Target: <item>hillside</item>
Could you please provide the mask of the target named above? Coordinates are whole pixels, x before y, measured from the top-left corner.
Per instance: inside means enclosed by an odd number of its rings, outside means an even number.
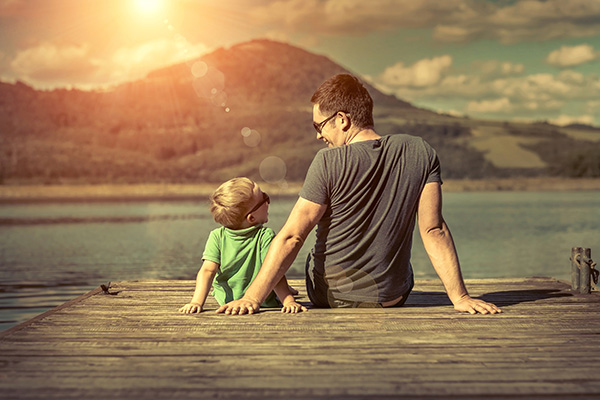
[[[285,44],[266,40],[256,40],[224,49],[220,49],[199,59],[155,71],[143,79],[100,92],[69,90],[38,91],[22,83],[0,83],[0,182],[7,184],[38,183],[176,183],[217,182],[239,175],[247,175],[261,181],[301,181],[314,154],[323,145],[316,140],[312,126],[310,98],[315,88],[325,79],[335,74],[348,71],[328,58]],[[380,134],[410,133],[422,136],[438,149],[446,178],[474,178],[528,176],[600,176],[600,130],[584,126],[558,127],[543,123],[523,124],[456,118],[421,109],[367,86],[375,101],[376,127]]]

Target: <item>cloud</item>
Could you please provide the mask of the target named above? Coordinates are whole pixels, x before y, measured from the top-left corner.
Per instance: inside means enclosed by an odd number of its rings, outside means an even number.
[[[287,31],[291,30],[314,34],[336,35],[341,34],[363,35],[375,32],[417,28],[432,28],[443,22],[452,22],[469,18],[479,18],[492,12],[497,6],[478,0],[374,0],[367,2],[360,0],[282,0],[268,2],[249,11],[253,21]]]
[[[415,63],[411,66],[405,66],[404,63],[400,62],[390,67],[386,68],[381,77],[382,84],[388,86],[428,87],[437,84],[442,78],[444,74],[452,65],[452,57],[448,55],[444,55],[439,57],[435,57],[430,59],[423,59]]]
[[[586,105],[586,108],[587,112],[597,115],[599,115],[600,113],[600,100],[594,100],[592,101],[588,101]]]
[[[512,100],[506,97],[495,99],[492,100],[470,101],[465,108],[465,112],[471,114],[479,114],[488,115],[492,114],[501,115],[529,114],[537,112],[558,111],[564,104],[564,102],[553,100],[545,102],[541,102],[536,100],[531,100],[515,98]]]
[[[153,70],[197,57],[209,50],[204,44],[191,44],[182,37],[175,37],[169,40],[165,39],[142,43],[136,46],[119,48],[107,56],[94,56],[89,44],[71,45],[61,45],[46,43],[20,51],[10,63],[15,78],[31,82],[42,88],[48,88],[64,86],[71,86],[83,88],[91,88],[97,86],[106,86],[130,80],[140,79]]]
[[[284,0],[267,3],[250,11],[252,19],[262,24],[275,26],[281,29],[323,34],[364,34],[375,31],[381,31],[394,30],[398,28],[418,28],[431,25],[438,15],[444,15],[454,9],[465,0],[447,0],[443,2],[431,0],[374,0],[367,2],[360,0]],[[355,29],[359,25],[361,29]]]
[[[438,110],[443,103],[455,114],[466,114],[476,117],[538,120],[554,118],[558,115],[571,115],[581,109],[588,116],[598,115],[600,92],[600,77],[595,73],[585,74],[567,69],[554,73],[544,73],[526,74],[524,65],[495,60],[480,60],[465,68],[453,68],[451,63],[431,62],[435,59],[422,59],[409,67],[399,63],[387,68],[382,74],[370,77],[369,81],[378,88],[416,105],[427,105],[435,104]],[[433,77],[422,81],[422,85],[416,85],[414,76],[418,70],[417,66],[433,72],[426,76]]]
[[[177,36],[172,40],[162,39],[150,42],[146,42],[133,47],[121,48],[115,51],[112,57],[111,62],[112,75],[114,79],[119,81],[140,78],[155,69],[182,62],[198,57],[207,52],[208,47],[202,44],[191,44],[186,39],[181,36]]]
[[[44,43],[37,46],[20,51],[12,61],[11,66],[12,70],[16,72],[19,77],[35,81],[44,81],[61,80],[71,78],[80,79],[95,72],[98,67],[99,62],[91,57],[89,53],[89,46],[84,44],[78,45],[59,46],[48,43]]]
[[[513,2],[502,2],[495,4],[494,8],[480,9],[471,8],[478,11],[476,15],[462,14],[456,14],[451,18],[442,21],[434,27],[434,37],[440,41],[465,42],[483,39],[494,39],[506,44],[527,41],[542,41],[563,38],[577,38],[597,35],[600,31],[600,3],[596,0],[522,0]],[[465,1],[465,4],[472,5],[473,1]]]
[[[508,98],[504,97],[499,99],[492,100],[472,101],[467,104],[466,111],[469,113],[509,113],[513,111],[514,107]]]
[[[555,75],[547,73],[524,75],[491,77],[483,71],[472,69],[470,74],[447,74],[434,85],[417,87],[401,85],[387,78],[383,74],[372,79],[374,83],[387,87],[389,92],[410,101],[423,100],[432,100],[438,98],[451,98],[471,100],[489,100],[506,97],[514,103],[518,101],[527,101],[548,102],[557,100],[592,100],[600,97],[600,78],[594,74],[586,75],[568,70]]]
[[[593,47],[586,44],[575,46],[562,46],[561,48],[551,52],[546,58],[546,62],[554,66],[561,68],[576,66],[592,61],[600,57],[600,52],[595,51]]]
[[[527,41],[542,41],[560,38],[582,38],[600,34],[600,2],[596,0],[524,0],[495,2],[476,0],[374,0],[367,2],[359,0],[279,0],[249,10],[252,20],[276,29],[314,34],[337,35],[345,34],[364,35],[377,32],[416,28],[431,29],[433,37],[440,42],[469,42],[484,39],[496,40],[506,44]]]
[[[472,70],[477,72],[480,75],[486,79],[490,79],[498,77],[518,75],[522,74],[524,72],[525,68],[523,64],[516,64],[514,63],[496,60],[479,60],[472,63]]]
[[[564,126],[577,123],[579,124],[594,125],[594,117],[591,115],[584,115],[576,116],[564,115],[560,115],[559,117],[549,120],[550,123],[561,126]]]

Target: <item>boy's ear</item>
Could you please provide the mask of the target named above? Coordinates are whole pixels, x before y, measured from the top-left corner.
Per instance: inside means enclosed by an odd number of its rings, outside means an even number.
[[[256,220],[253,214],[254,213],[251,213],[247,215],[246,220],[251,224],[253,224],[255,221]]]

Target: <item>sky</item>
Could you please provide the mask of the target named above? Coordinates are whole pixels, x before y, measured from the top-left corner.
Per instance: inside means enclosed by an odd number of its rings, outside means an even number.
[[[0,0],[0,80],[7,82],[21,81],[39,89],[67,88],[98,89],[141,78],[152,70],[199,57],[216,49],[259,38],[278,40],[330,58],[385,92],[424,108],[448,114],[507,121],[546,121],[560,125],[579,123],[600,126],[600,0],[184,0]]]

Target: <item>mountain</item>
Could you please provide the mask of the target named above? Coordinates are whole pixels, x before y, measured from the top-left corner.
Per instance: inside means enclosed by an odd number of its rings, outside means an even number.
[[[20,82],[14,84],[0,83],[0,182],[7,184],[32,183],[92,183],[219,182],[234,176],[245,175],[261,181],[301,181],[312,158],[323,143],[316,141],[312,123],[310,96],[326,78],[348,71],[328,58],[287,44],[266,40],[255,40],[219,49],[198,59],[154,71],[145,78],[102,91],[58,90],[38,91]],[[546,123],[524,124],[457,118],[422,109],[366,85],[374,99],[376,128],[380,134],[409,133],[422,136],[438,150],[445,178],[471,178],[562,175],[567,176],[600,176],[599,155],[600,131],[583,126],[558,127]]]
[[[281,104],[306,107],[315,89],[326,79],[336,74],[350,72],[324,56],[313,54],[299,48],[282,43],[262,39],[236,45],[228,49],[221,48],[197,60],[158,70],[149,74],[147,80],[163,80],[193,83],[195,74],[204,78],[208,77],[213,85],[227,85],[226,92],[234,105],[243,105],[247,102],[272,105]],[[392,96],[385,95],[368,84],[367,86],[376,103],[396,107],[414,108],[409,104]],[[199,95],[202,91],[200,83],[196,88]]]

